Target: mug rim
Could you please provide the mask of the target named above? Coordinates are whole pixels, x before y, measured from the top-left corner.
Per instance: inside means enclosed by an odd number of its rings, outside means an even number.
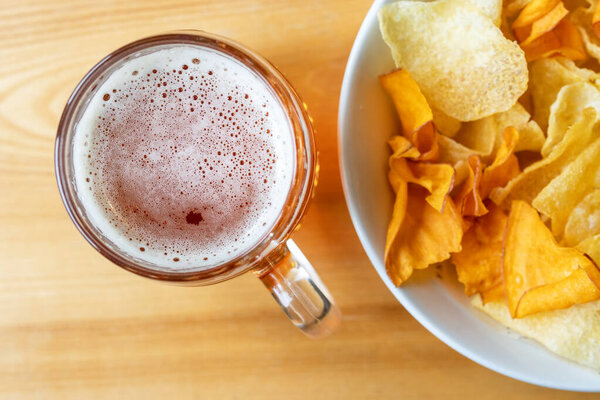
[[[55,144],[55,173],[61,198],[69,216],[81,234],[103,256],[118,266],[143,277],[177,284],[202,285],[220,282],[237,276],[255,267],[263,259],[273,253],[286,241],[300,221],[312,196],[317,172],[317,161],[312,124],[305,105],[291,85],[279,70],[264,58],[253,51],[225,37],[201,31],[186,30],[155,35],[136,40],[123,46],[112,52],[92,67],[79,82],[67,101],[58,126]],[[250,248],[229,261],[203,269],[187,268],[181,271],[152,267],[152,263],[130,255],[111,243],[86,217],[85,208],[80,202],[73,177],[69,175],[69,162],[74,128],[94,89],[101,85],[104,72],[139,51],[159,46],[184,44],[208,47],[221,52],[248,67],[275,93],[288,119],[294,138],[296,161],[294,167],[294,174],[285,203],[271,229]]]

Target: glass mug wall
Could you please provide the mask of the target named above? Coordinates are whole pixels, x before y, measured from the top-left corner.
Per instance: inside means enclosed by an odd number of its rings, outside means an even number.
[[[303,216],[315,185],[317,164],[312,127],[305,108],[294,90],[277,69],[260,56],[227,39],[203,32],[187,31],[149,37],[127,45],[103,59],[80,82],[68,101],[59,124],[55,150],[56,175],[62,199],[73,222],[90,244],[109,260],[127,270],[148,278],[183,285],[215,284],[251,270],[258,276],[293,323],[309,336],[317,337],[330,333],[340,322],[340,313],[327,290],[301,252],[289,238]]]

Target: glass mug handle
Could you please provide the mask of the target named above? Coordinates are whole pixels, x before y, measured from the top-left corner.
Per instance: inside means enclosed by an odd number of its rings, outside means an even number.
[[[315,338],[323,337],[334,331],[341,321],[341,313],[324,285],[309,262],[292,240],[288,240],[282,246],[274,259],[269,258],[264,265],[254,270],[255,275],[259,278],[294,325],[301,329],[307,336]]]

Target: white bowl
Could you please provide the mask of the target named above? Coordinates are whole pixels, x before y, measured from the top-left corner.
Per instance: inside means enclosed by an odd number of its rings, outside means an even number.
[[[459,353],[488,368],[516,379],[547,387],[578,391],[600,391],[600,373],[578,365],[553,354],[535,342],[519,337],[471,306],[462,291],[462,287],[454,280],[430,278],[413,280],[397,289],[386,274],[383,259],[386,231],[392,210],[393,198],[386,176],[389,151],[385,141],[400,128],[393,107],[378,82],[378,75],[390,71],[394,66],[389,50],[381,38],[378,26],[377,11],[386,1],[376,0],[367,15],[358,33],[347,64],[341,92],[338,117],[340,166],[346,200],[353,223],[361,242],[373,265],[388,288],[402,304],[424,327]]]

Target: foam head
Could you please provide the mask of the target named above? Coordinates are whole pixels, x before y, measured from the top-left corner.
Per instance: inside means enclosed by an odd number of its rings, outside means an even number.
[[[123,252],[169,270],[207,268],[227,262],[252,248],[269,233],[284,207],[294,174],[295,144],[290,122],[279,99],[271,87],[254,72],[232,57],[213,49],[189,45],[156,47],[127,61],[107,77],[90,100],[76,126],[74,140],[74,168],[78,195],[92,223]]]

